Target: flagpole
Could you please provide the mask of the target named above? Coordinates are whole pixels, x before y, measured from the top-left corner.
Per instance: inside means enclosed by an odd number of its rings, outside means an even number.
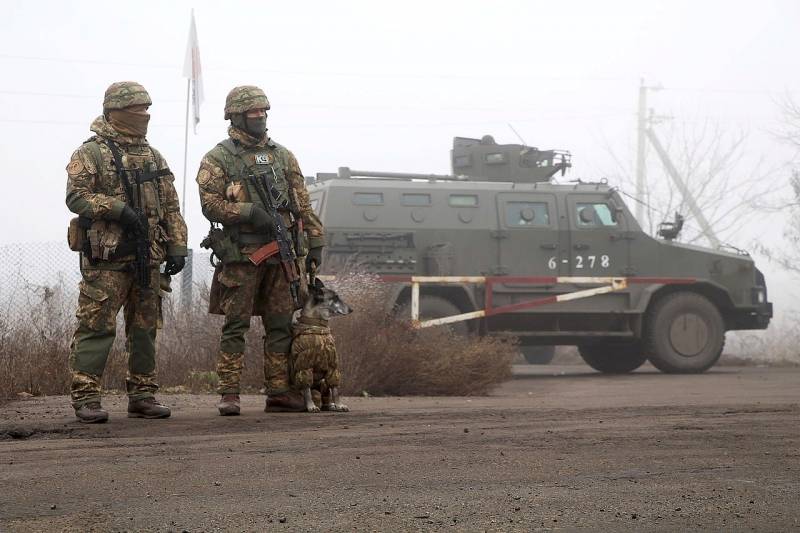
[[[187,176],[188,154],[188,132],[189,114],[190,102],[191,80],[190,77],[187,81],[186,109],[185,116],[185,126],[184,149],[183,185],[182,190],[181,209],[182,215],[185,219],[186,213],[186,188]]]

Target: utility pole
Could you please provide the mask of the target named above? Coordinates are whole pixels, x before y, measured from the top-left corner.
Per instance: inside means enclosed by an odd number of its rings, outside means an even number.
[[[687,186],[668,154],[653,130],[653,125],[664,120],[672,118],[667,116],[656,116],[652,109],[647,108],[647,92],[662,90],[661,86],[646,86],[644,79],[640,79],[637,120],[637,150],[636,173],[636,198],[640,200],[637,204],[635,215],[638,222],[643,226],[644,218],[643,204],[646,179],[646,151],[648,142],[653,146],[666,171],[678,189],[692,214],[697,220],[704,235],[714,248],[719,248],[721,243],[707,220],[704,216]]]
[[[640,82],[638,105],[637,124],[638,123],[636,173],[636,198],[640,201],[636,203],[635,217],[640,225],[644,225],[644,200],[643,196],[644,192],[644,186],[646,179],[646,154],[647,104],[647,94],[648,86],[646,88],[643,77]]]
[[[686,202],[691,212],[697,220],[705,237],[707,238],[714,248],[719,248],[721,243],[699,207],[677,169],[672,162],[667,152],[662,145],[652,128],[647,127],[646,135],[662,162],[669,176],[670,176]]]

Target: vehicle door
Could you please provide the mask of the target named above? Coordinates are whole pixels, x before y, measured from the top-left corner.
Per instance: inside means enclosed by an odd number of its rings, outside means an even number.
[[[497,206],[499,242],[499,269],[505,274],[516,276],[539,276],[558,275],[561,271],[561,246],[559,246],[558,213],[556,198],[553,194],[527,193],[502,193],[497,195]]]
[[[559,220],[559,211],[555,195],[546,193],[502,193],[497,195],[497,206],[498,228],[496,237],[498,245],[498,264],[493,273],[514,276],[557,276],[568,269],[568,265],[562,263],[561,250],[568,248],[560,243]],[[492,298],[494,306],[501,306],[553,295],[556,286],[554,282],[536,283],[514,281],[493,284]],[[539,309],[524,310],[523,313],[538,312]]]
[[[567,195],[567,216],[569,227],[569,257],[565,258],[568,262],[570,276],[620,277],[630,275],[630,241],[627,237],[628,233],[627,223],[623,211],[606,195],[574,193]]]

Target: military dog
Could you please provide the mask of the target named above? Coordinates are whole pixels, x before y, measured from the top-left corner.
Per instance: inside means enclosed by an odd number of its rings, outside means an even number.
[[[314,278],[309,287],[309,296],[293,327],[293,338],[290,357],[291,379],[294,386],[302,390],[306,412],[319,412],[320,408],[314,404],[311,388],[318,388],[321,394],[321,410],[345,412],[349,411],[348,407],[340,402],[338,388],[340,380],[339,363],[334,340],[328,325],[331,316],[351,314],[352,310],[333,290],[326,288],[318,278]]]

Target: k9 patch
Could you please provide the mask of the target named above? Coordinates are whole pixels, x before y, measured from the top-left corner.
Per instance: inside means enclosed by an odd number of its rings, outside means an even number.
[[[262,165],[267,165],[271,163],[272,161],[272,157],[267,153],[263,154],[256,154],[255,157],[255,164]]]

